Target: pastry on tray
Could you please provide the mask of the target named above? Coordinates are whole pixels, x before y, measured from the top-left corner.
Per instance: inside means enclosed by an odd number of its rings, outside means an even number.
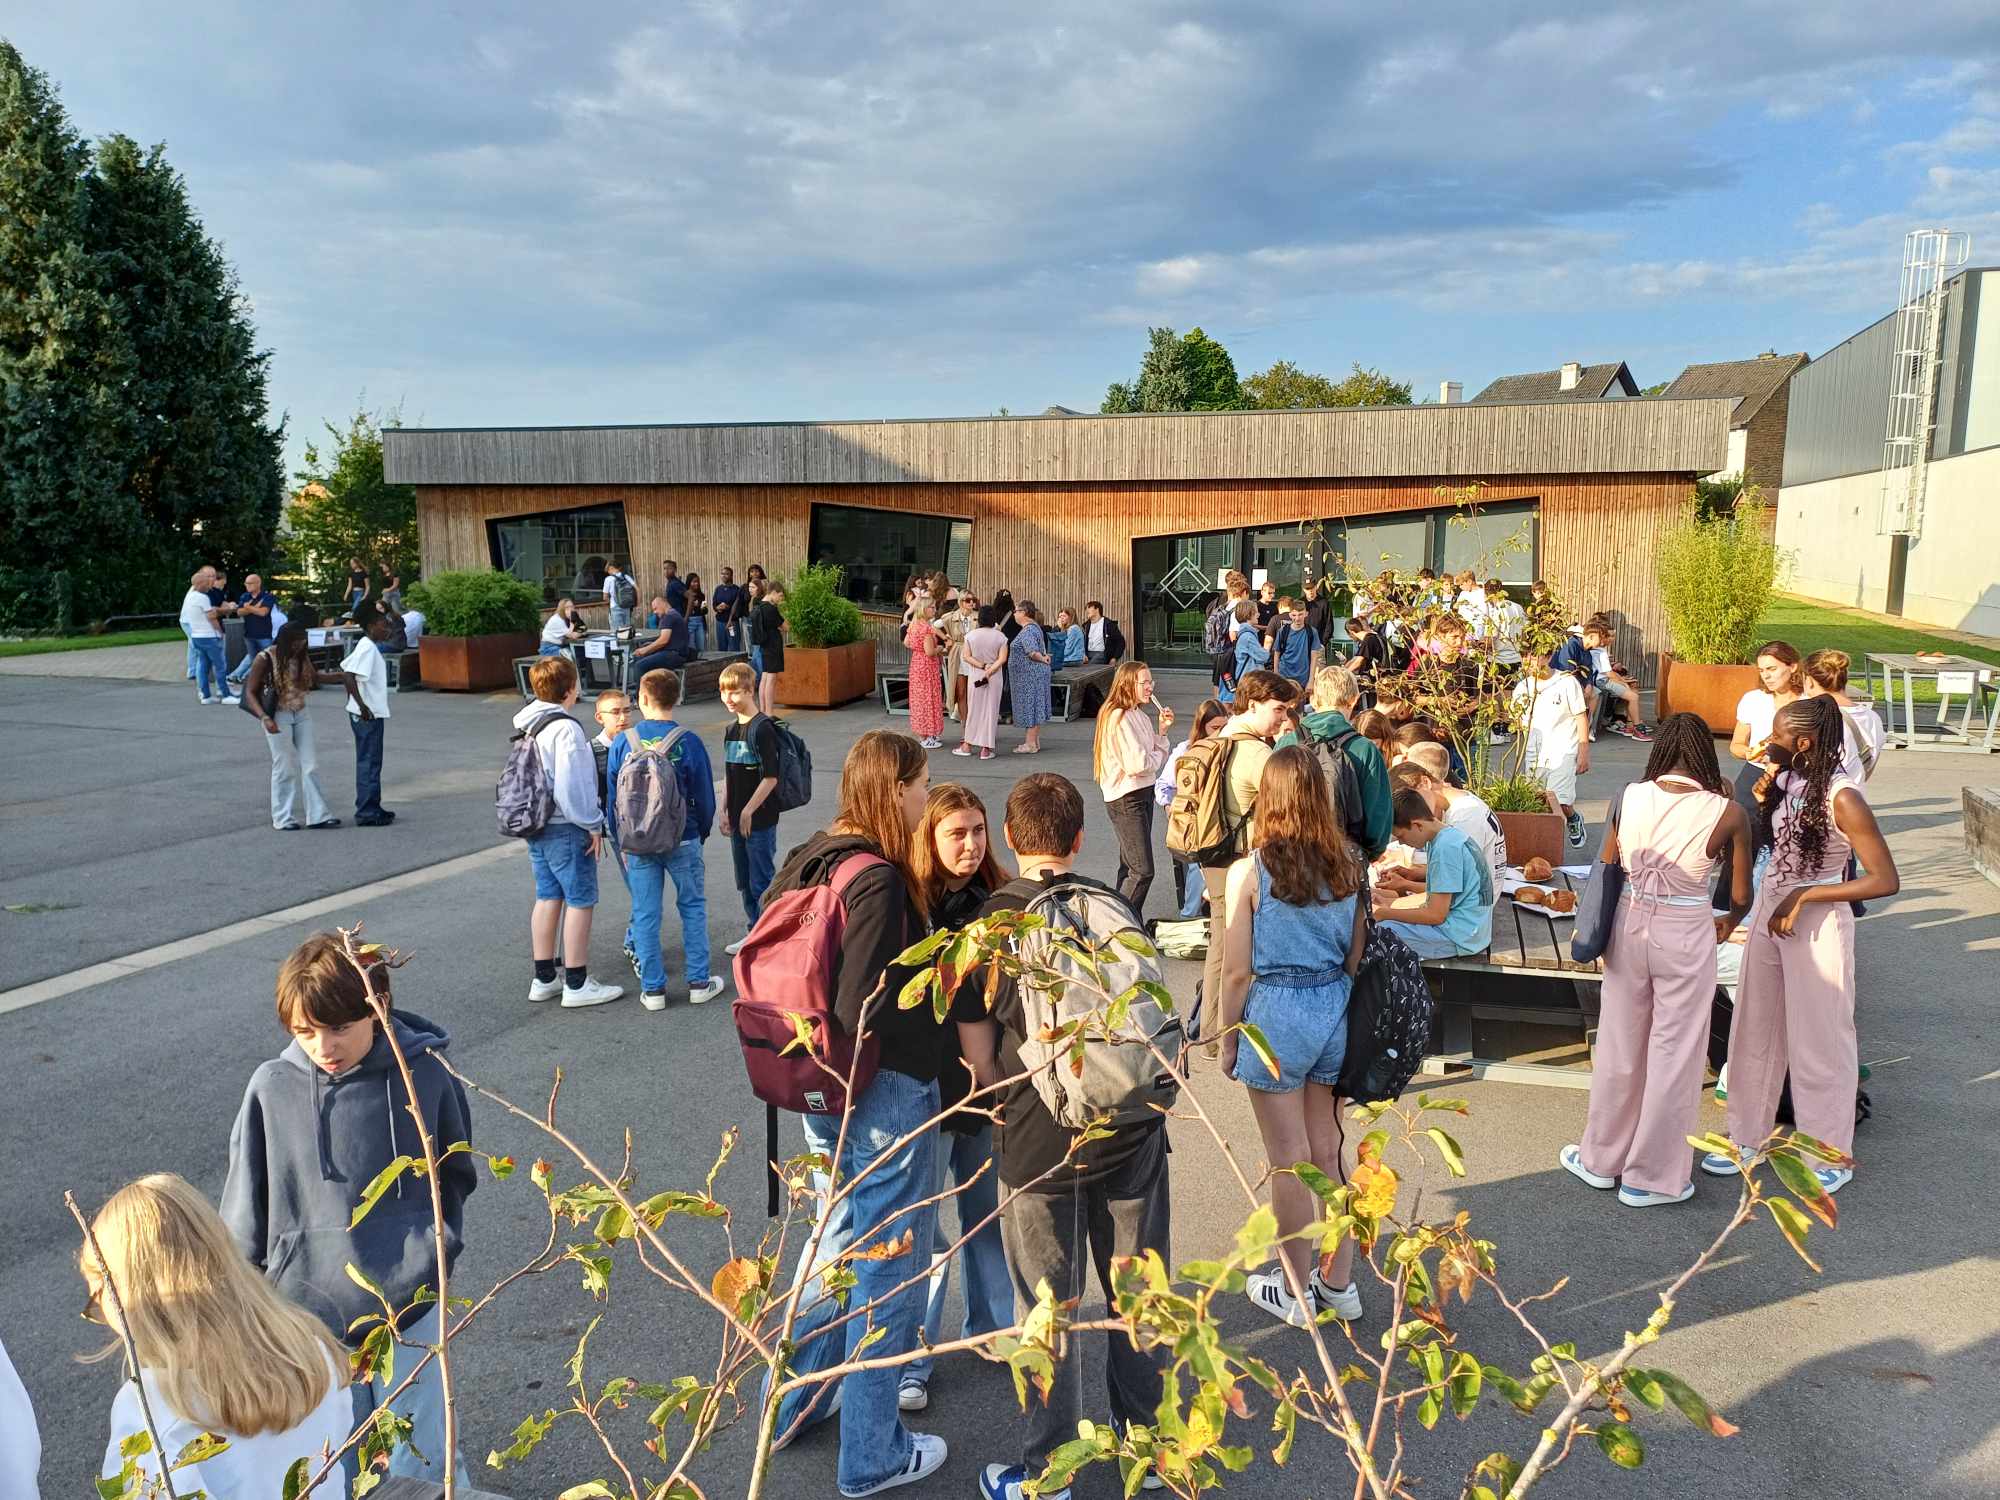
[[[1550,904],[1550,894],[1533,885],[1523,885],[1513,893],[1515,901],[1520,905],[1538,907],[1544,907]]]
[[[1553,878],[1554,871],[1549,861],[1543,857],[1537,856],[1526,861],[1522,867],[1523,880],[1536,883],[1547,882]]]

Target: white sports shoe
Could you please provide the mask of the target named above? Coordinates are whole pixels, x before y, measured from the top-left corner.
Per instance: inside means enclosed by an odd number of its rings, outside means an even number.
[[[576,987],[564,986],[561,1002],[562,1008],[587,1008],[618,1000],[624,992],[621,986],[608,985],[594,978],[587,977],[583,985]]]
[[[650,1012],[660,1012],[666,1008],[666,995],[662,992],[648,992],[642,990],[639,999],[643,1008]]]
[[[216,700],[219,704],[232,706],[240,704],[240,697],[235,695],[229,695]]]
[[[747,933],[744,938],[740,938],[726,945],[724,949],[725,954],[731,957],[738,955],[747,942]]]
[[[1254,1306],[1293,1327],[1306,1328],[1313,1322],[1315,1310],[1309,1310],[1293,1297],[1285,1285],[1282,1271],[1252,1273],[1246,1279],[1246,1294]]]
[[[867,1487],[856,1490],[841,1488],[840,1493],[850,1500],[856,1500],[923,1479],[940,1467],[945,1462],[948,1452],[944,1437],[929,1433],[912,1432],[912,1451],[903,1469]]]
[[[1592,1188],[1604,1190],[1618,1186],[1617,1179],[1592,1172],[1582,1162],[1579,1146],[1572,1143],[1564,1146],[1559,1154],[1559,1161],[1562,1166]]]
[[[726,980],[721,975],[712,975],[705,983],[690,990],[689,1001],[690,1005],[702,1005],[720,995],[726,986]]]
[[[1350,1322],[1359,1319],[1362,1313],[1362,1301],[1357,1284],[1351,1281],[1346,1288],[1333,1288],[1323,1277],[1316,1266],[1310,1278],[1310,1287],[1319,1310],[1332,1312],[1339,1321]]]
[[[545,981],[537,979],[532,982],[527,998],[532,1002],[545,1002],[557,999],[563,993],[563,982],[559,977]]]

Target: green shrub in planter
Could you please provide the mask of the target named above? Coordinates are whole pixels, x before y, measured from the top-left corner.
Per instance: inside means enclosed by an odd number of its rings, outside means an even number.
[[[1730,665],[1748,662],[1760,637],[1759,624],[1776,594],[1784,557],[1766,533],[1766,508],[1754,487],[1746,491],[1734,510],[1703,517],[1698,501],[1691,497],[1679,521],[1660,539],[1656,549],[1656,570],[1675,660],[1691,664]]]
[[[1545,813],[1549,811],[1545,786],[1533,772],[1522,771],[1511,775],[1495,775],[1477,781],[1469,788],[1496,813]]]
[[[785,582],[781,613],[790,630],[789,644],[807,648],[839,647],[860,641],[864,634],[864,622],[859,607],[840,592],[843,570],[833,563],[805,563]]]
[[[538,632],[541,626],[541,591],[509,574],[490,570],[464,570],[437,573],[405,590],[406,604],[423,612],[426,636],[458,638]]]

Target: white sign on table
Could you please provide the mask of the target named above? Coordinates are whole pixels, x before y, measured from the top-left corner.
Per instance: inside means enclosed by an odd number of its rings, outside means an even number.
[[[1936,677],[1937,690],[1940,696],[1969,695],[1975,690],[1975,673],[1969,669],[1965,671],[1941,672]]]
[[[587,659],[603,660],[607,658],[608,639],[603,637],[590,637],[585,642],[585,654]]]

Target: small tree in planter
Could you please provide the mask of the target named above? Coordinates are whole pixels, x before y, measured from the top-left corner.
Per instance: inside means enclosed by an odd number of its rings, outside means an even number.
[[[490,570],[441,571],[406,590],[407,603],[423,612],[425,629],[420,644],[422,678],[429,686],[450,690],[484,690],[512,684],[514,658],[534,652],[541,622],[540,591],[508,574]]]
[[[869,695],[874,689],[875,643],[868,638],[860,608],[841,592],[843,569],[833,563],[805,563],[786,581],[780,610],[788,630],[784,671],[779,674],[778,698],[792,706],[831,707]]]
[[[1757,686],[1751,654],[1760,637],[1759,625],[1776,594],[1787,558],[1769,537],[1762,495],[1754,486],[1745,490],[1732,511],[1707,513],[1692,495],[1680,519],[1656,546],[1656,571],[1673,650],[1662,654],[1658,698],[1659,717],[1685,710],[1699,715],[1717,732],[1733,727],[1735,706],[1742,693]]]

